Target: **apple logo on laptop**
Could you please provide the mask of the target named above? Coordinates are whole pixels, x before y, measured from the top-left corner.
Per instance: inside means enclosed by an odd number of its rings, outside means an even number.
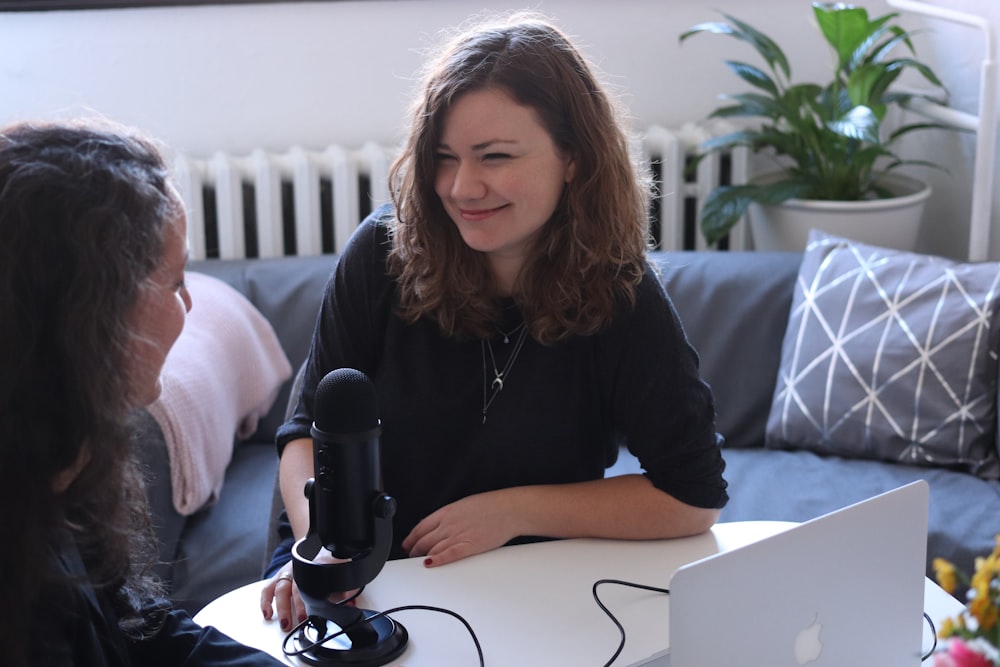
[[[822,624],[818,622],[818,611],[811,620],[809,625],[798,633],[795,642],[794,649],[796,659],[799,665],[804,665],[818,659],[822,650],[822,643],[820,639],[820,635],[822,628]]]

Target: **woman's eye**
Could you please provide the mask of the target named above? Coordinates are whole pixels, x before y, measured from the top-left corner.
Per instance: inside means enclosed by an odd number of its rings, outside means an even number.
[[[454,156],[446,153],[435,153],[435,160],[439,162],[451,160],[454,160]]]
[[[485,160],[497,160],[506,159],[512,157],[508,154],[502,153],[489,153],[483,156]]]

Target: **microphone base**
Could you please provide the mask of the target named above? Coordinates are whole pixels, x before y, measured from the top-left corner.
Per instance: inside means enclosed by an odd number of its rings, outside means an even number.
[[[357,609],[357,620],[342,626],[333,621],[317,616],[310,616],[309,621],[299,631],[295,639],[300,648],[312,647],[297,656],[305,663],[322,667],[379,667],[399,657],[405,649],[408,639],[408,633],[404,626],[387,616],[374,617],[378,614],[372,610]],[[326,637],[341,631],[344,627],[348,627],[347,632],[320,645],[315,645]]]

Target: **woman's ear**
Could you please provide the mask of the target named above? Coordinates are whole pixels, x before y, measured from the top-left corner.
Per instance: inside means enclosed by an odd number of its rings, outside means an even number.
[[[575,161],[574,157],[570,156],[567,161],[566,171],[565,178],[565,182],[568,183],[574,179],[575,175]]]

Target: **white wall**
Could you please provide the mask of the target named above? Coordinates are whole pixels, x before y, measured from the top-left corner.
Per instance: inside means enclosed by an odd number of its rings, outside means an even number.
[[[293,144],[319,148],[334,142],[354,147],[369,139],[391,144],[398,141],[421,52],[437,30],[459,22],[482,7],[513,8],[521,5],[455,0],[350,0],[344,1],[0,14],[0,120],[71,115],[87,108],[146,129],[185,153],[206,155],[220,148],[244,153],[257,146],[281,150]],[[676,35],[697,22],[718,19],[717,6],[768,31],[793,59],[796,78],[826,77],[827,53],[814,47],[819,41],[808,0],[614,0],[535,0],[534,7],[552,16],[575,37],[621,93],[639,127],[655,123],[672,126],[700,119],[714,106],[718,92],[733,90],[734,79],[721,63],[724,57],[751,58],[750,52],[731,40],[703,36],[679,47]],[[966,254],[972,142],[968,137],[945,136],[913,143],[912,156],[944,159],[952,174],[918,173],[934,181],[936,193],[922,229],[920,249],[958,257]],[[982,44],[976,32],[965,28],[937,24],[917,47],[947,83],[959,108],[975,111]],[[932,4],[979,11],[1000,27],[1000,9],[990,0],[931,0]],[[864,3],[874,15],[891,11],[883,0]],[[1000,231],[994,231],[991,258],[1000,257]],[[994,206],[994,222],[1000,220],[1000,204]]]

